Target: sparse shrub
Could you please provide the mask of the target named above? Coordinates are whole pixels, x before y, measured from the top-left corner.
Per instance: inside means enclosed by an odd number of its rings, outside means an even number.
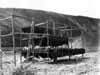
[[[36,75],[35,72],[36,71],[31,71],[31,69],[28,69],[30,65],[28,64],[29,65],[24,64],[24,65],[19,66],[21,67],[16,67],[12,73],[12,75]]]

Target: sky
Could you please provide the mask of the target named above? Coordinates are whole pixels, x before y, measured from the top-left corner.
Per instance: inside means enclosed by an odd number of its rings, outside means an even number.
[[[0,0],[0,7],[5,8],[19,8],[34,9],[43,10],[55,12],[64,14],[69,15],[78,15],[91,17],[96,18],[100,18],[100,0]]]

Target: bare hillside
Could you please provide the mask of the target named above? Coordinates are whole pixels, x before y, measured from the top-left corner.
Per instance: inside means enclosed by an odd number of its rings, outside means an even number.
[[[56,23],[57,23],[59,24],[55,24],[59,27],[59,26],[63,26],[63,24],[65,24],[71,26],[71,24],[73,28],[77,28],[80,27],[84,28],[84,33],[83,37],[84,41],[84,45],[85,47],[89,47],[89,49],[92,45],[92,47],[95,46],[96,46],[94,51],[96,51],[99,43],[99,24],[100,20],[99,19],[89,18],[90,17],[76,16],[66,15],[58,13],[51,12],[47,11],[36,10],[26,9],[18,9],[12,8],[14,9],[10,8],[0,8],[0,19],[10,16],[13,11],[13,15],[14,14],[22,16],[29,18],[33,18],[40,21],[45,22],[47,19],[52,20]],[[0,24],[2,29],[2,35],[6,34],[11,33],[11,19],[7,19],[9,20],[1,21],[0,20]],[[31,23],[28,19],[26,22],[26,19],[23,23],[23,20],[18,18],[16,18],[15,20],[14,18],[15,31],[20,32],[20,27],[25,26],[26,24],[26,23],[30,25]],[[9,40],[8,37],[6,38],[2,38],[2,44],[3,48],[5,46],[10,46],[11,48],[12,44],[12,40],[11,36]],[[79,35],[77,34],[80,34],[81,31],[78,31],[78,33],[73,32],[72,36],[74,37]],[[20,46],[19,40],[17,39],[16,38],[17,43],[16,41],[16,46]],[[37,21],[36,23],[38,23]]]

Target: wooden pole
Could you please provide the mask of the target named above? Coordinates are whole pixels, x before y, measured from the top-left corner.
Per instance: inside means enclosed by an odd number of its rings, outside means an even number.
[[[32,41],[32,48],[33,52],[32,50],[33,54],[33,59],[32,59],[34,63],[34,37],[33,37]],[[34,23],[34,18],[32,21],[32,30],[33,36],[34,36],[35,36],[34,33],[34,28],[35,24]]]
[[[0,57],[0,64],[2,70],[2,55],[1,44],[1,26],[0,28],[0,55],[1,59]]]
[[[81,29],[83,28],[78,28],[76,29],[61,29],[61,31],[66,31],[77,30]]]
[[[69,47],[69,37],[67,29],[68,26],[65,26],[67,24],[64,24],[65,27],[64,31],[65,29],[64,33],[66,30],[68,41],[68,49]]]
[[[71,49],[72,47],[72,40],[71,42]],[[72,30],[71,31],[71,38],[72,36]],[[71,24],[71,29],[72,29],[72,25]]]
[[[21,33],[20,35],[20,48],[21,46],[20,55],[20,64],[22,61],[22,35]],[[20,32],[22,33],[22,31]]]
[[[60,31],[61,37],[63,36],[63,31]]]
[[[25,17],[17,15],[12,15],[15,17],[23,18],[24,19],[32,21],[32,19],[30,18]]]
[[[84,37],[84,31],[82,32],[83,34],[81,35],[82,39],[82,48],[84,48],[84,42],[83,35]]]
[[[34,23],[32,19],[32,22],[30,32],[31,33],[32,33],[32,34],[31,34],[29,34],[29,39],[28,43],[29,51],[27,51],[27,57],[28,59],[31,51],[31,47],[30,49],[31,45],[33,50],[32,42],[31,39],[32,41],[32,36],[33,33],[32,32],[33,28],[33,23]]]
[[[10,33],[12,34],[1,35],[1,37],[12,36],[14,34]]]
[[[82,36],[82,48],[84,48],[84,44],[83,35]],[[84,56],[84,55],[82,52],[82,60]]]
[[[25,17],[24,16],[14,15],[12,16],[17,17],[28,20],[33,21],[34,19]],[[35,21],[42,22],[44,21],[38,20],[35,19],[35,20]]]
[[[2,54],[1,43],[1,36],[2,38],[1,33],[1,25],[0,28],[0,55],[1,59],[0,57],[0,64],[2,70]],[[9,17],[5,17],[7,18],[0,19],[0,21],[3,21],[7,19],[11,18],[11,16]]]
[[[10,16],[2,19],[0,19],[0,21],[2,21],[6,20],[12,17]]]
[[[84,30],[82,36],[81,34],[82,40],[82,48],[86,49],[84,47],[84,39],[83,38],[84,34]],[[82,54],[82,59],[84,56],[84,54]]]
[[[48,27],[49,27],[48,24],[49,21],[47,19],[47,46],[49,47],[49,34]],[[47,47],[48,53],[47,52],[48,61],[49,63],[49,48],[48,48]]]
[[[20,55],[20,64],[22,61],[22,30],[21,28],[21,33],[19,33],[20,35],[20,48],[21,46]],[[24,18],[23,20],[23,25],[24,23]]]
[[[53,26],[54,36],[56,35],[55,30],[55,22],[53,22]]]
[[[61,29],[66,27],[57,27],[54,29]]]
[[[45,22],[41,23],[35,24],[35,26],[40,26],[46,24],[48,22]]]
[[[16,58],[15,45],[15,41],[14,28],[14,17],[12,13],[12,19],[11,17],[12,21],[12,32],[13,36],[12,34],[13,42],[13,47],[14,59],[14,64],[16,67]]]

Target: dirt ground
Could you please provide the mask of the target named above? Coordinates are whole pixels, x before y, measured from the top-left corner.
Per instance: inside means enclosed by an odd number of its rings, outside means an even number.
[[[35,59],[35,60],[34,64],[33,62],[26,62],[21,64],[26,68],[26,70],[33,72],[37,75],[97,75],[98,74],[100,70],[99,69],[100,65],[99,67],[99,63],[100,57],[99,59],[100,53],[100,52],[94,52],[90,53],[85,53],[84,56],[83,60],[81,55],[78,55],[72,56],[70,60],[69,61],[68,56],[62,57],[63,58],[58,58],[57,62],[55,63],[52,62],[52,60],[49,60],[49,63],[47,63],[48,61],[41,58],[39,59]],[[14,67],[13,60],[13,53],[11,52],[5,52],[5,55],[3,55],[3,63],[2,70],[0,70],[1,75],[3,72],[3,75],[11,75],[12,71],[17,68],[21,67],[19,63],[20,63],[20,55],[18,52],[16,56],[17,60],[17,67]],[[26,58],[23,58],[23,62],[25,59]]]

